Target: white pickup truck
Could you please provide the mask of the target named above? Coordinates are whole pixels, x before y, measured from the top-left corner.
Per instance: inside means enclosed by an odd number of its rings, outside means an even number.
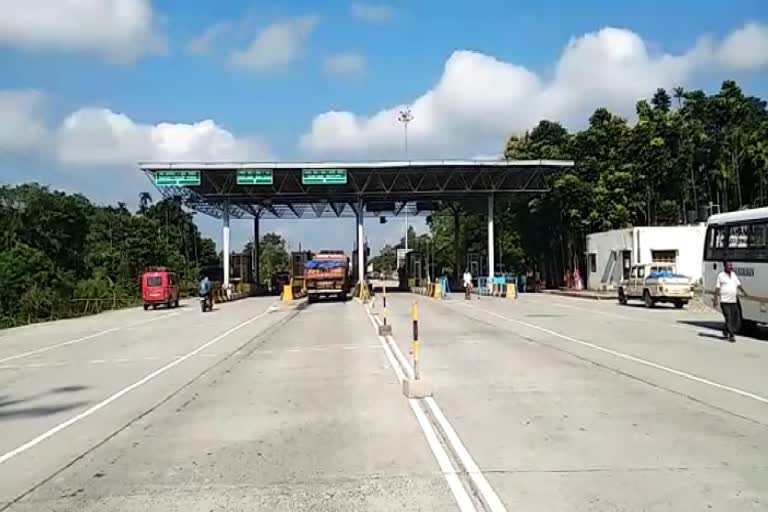
[[[642,300],[647,308],[652,308],[658,303],[672,303],[678,309],[684,307],[693,297],[693,286],[690,278],[675,272],[674,264],[654,263],[650,264],[636,265],[631,268],[629,278],[622,281],[618,290],[618,299],[621,304],[627,304],[628,300],[633,299]]]

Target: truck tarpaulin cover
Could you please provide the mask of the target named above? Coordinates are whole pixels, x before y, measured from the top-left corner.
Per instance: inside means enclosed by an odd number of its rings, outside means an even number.
[[[346,267],[346,262],[338,260],[311,260],[304,263],[305,269],[330,269],[341,268]]]

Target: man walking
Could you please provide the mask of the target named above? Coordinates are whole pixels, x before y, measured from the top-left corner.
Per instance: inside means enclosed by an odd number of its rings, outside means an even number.
[[[463,275],[463,282],[465,294],[465,300],[470,300],[472,288],[472,275],[467,268]]]
[[[716,282],[714,302],[715,307],[720,305],[724,318],[724,324],[723,335],[731,342],[735,342],[736,320],[739,314],[738,296],[739,292],[746,295],[743,287],[730,262],[724,262],[724,271],[719,274]]]

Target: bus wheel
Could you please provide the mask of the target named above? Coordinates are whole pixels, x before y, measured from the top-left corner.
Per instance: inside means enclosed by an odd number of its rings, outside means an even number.
[[[649,290],[645,290],[643,295],[643,299],[646,307],[649,308],[653,308],[655,305],[654,301],[650,294]]]
[[[618,293],[618,302],[622,305],[626,305],[627,303],[627,298],[624,292],[624,288],[619,288]]]

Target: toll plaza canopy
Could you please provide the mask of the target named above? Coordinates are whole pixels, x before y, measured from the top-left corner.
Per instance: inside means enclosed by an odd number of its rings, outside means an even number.
[[[546,177],[561,168],[574,166],[572,161],[538,160],[425,160],[419,161],[319,162],[259,162],[141,163],[140,167],[152,180],[165,198],[180,198],[184,205],[199,212],[221,218],[226,207],[233,218],[299,218],[307,216],[328,217],[356,216],[358,202],[363,201],[365,215],[375,216],[389,214],[399,215],[405,210],[414,215],[421,211],[438,211],[445,203],[475,201],[492,195],[498,200],[518,198],[545,192],[548,188]]]
[[[572,161],[538,160],[424,160],[416,161],[321,162],[259,162],[141,163],[140,168],[147,174],[164,197],[178,200],[187,207],[223,220],[222,242],[224,258],[224,287],[229,288],[230,217],[254,219],[254,239],[259,240],[259,219],[266,218],[339,217],[354,216],[357,220],[357,248],[364,247],[364,216],[415,215],[424,211],[434,212],[456,203],[468,208],[480,206],[487,201],[489,278],[494,277],[494,205],[496,201],[508,202],[548,192],[548,177],[562,168],[574,166]],[[256,282],[261,283],[258,273],[260,249],[257,242],[255,249]],[[358,250],[356,269],[364,269],[364,250]],[[357,271],[361,284],[365,281],[364,272]]]

